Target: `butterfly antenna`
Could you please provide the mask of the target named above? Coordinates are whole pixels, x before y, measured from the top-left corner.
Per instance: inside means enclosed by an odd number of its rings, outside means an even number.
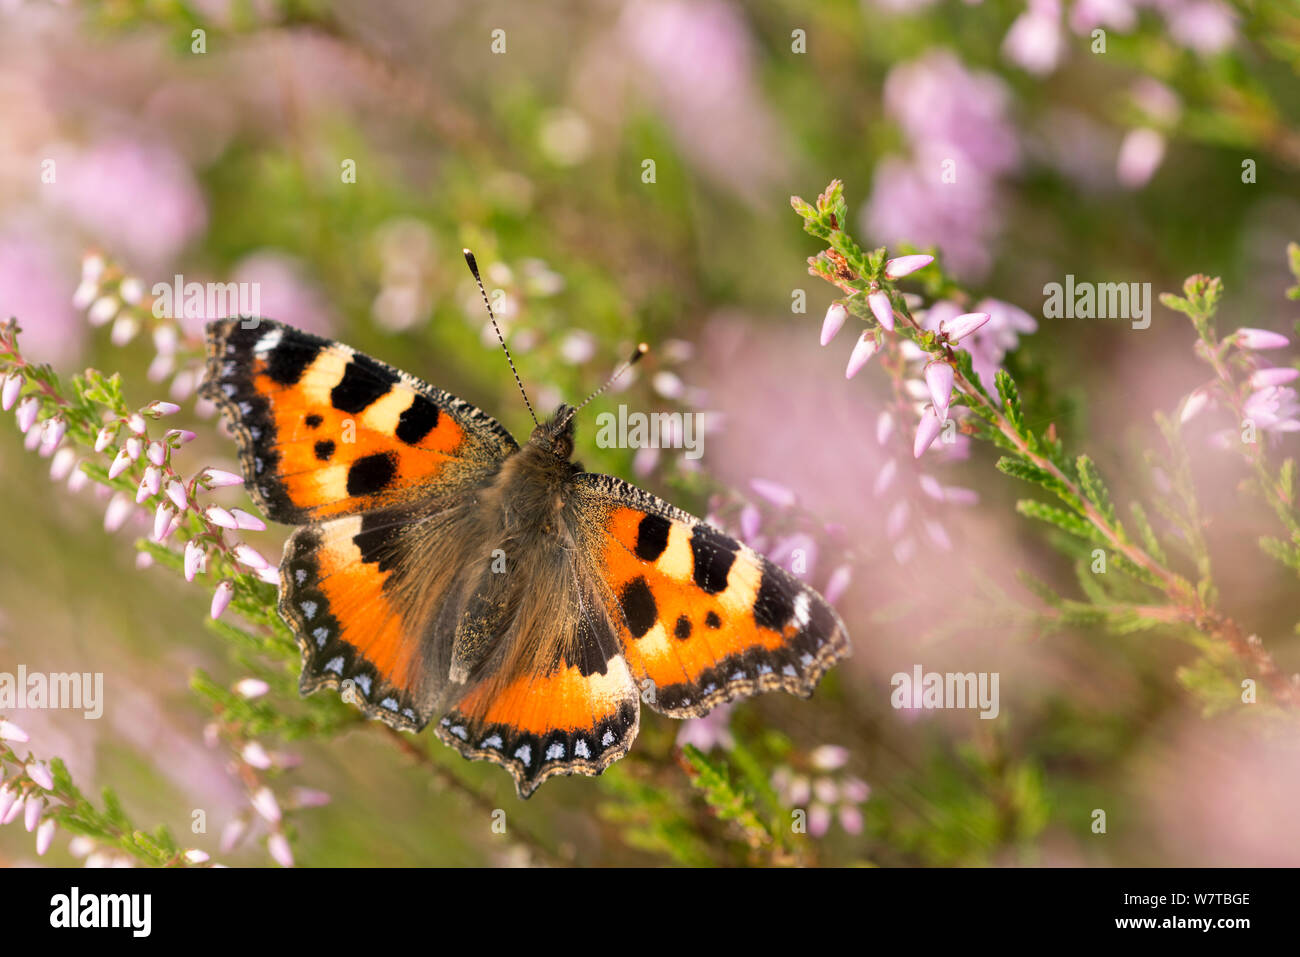
[[[463,253],[480,291],[489,316],[517,385],[535,425],[539,423],[537,417],[525,390],[492,309],[489,298],[480,275],[476,260],[470,249],[464,248]]]
[[[638,345],[630,358],[617,368],[607,381],[590,395],[579,405],[571,410],[560,425],[567,423],[571,419],[584,407],[604,392],[617,380],[649,352],[649,345],[643,342]]]

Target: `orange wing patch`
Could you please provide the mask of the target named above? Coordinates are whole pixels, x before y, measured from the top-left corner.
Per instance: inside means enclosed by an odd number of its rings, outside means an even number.
[[[639,721],[637,690],[627,663],[620,655],[604,661],[599,671],[589,671],[576,664],[561,664],[547,675],[522,675],[503,688],[489,678],[472,688],[451,712],[442,718],[436,730],[439,738],[471,759],[488,759],[506,768],[515,779],[518,794],[526,799],[545,779],[558,774],[596,775],[628,751],[637,733]]]
[[[229,414],[239,439],[246,483],[272,519],[297,524],[392,506],[425,491],[448,495],[490,474],[517,445],[498,422],[464,402],[346,347],[268,320],[230,319],[211,324],[208,333],[208,374],[204,392]]]
[[[646,697],[653,708],[675,717],[699,716],[721,702],[769,690],[786,690],[806,697],[833,662],[849,652],[847,635],[837,615],[821,596],[779,567],[727,535],[636,488],[606,476],[582,477],[600,496],[589,506],[598,511],[601,541],[596,560],[598,574],[605,583],[607,607],[624,646],[624,654],[635,679],[654,683]]]
[[[384,586],[392,574],[393,533],[399,526],[380,513],[375,516],[353,516],[297,530],[287,542],[281,576],[280,612],[296,633],[305,658],[299,686],[304,694],[326,687],[341,687],[351,691],[350,697],[370,717],[380,717],[392,725],[418,731],[431,717],[428,703],[438,679],[427,672],[420,653],[421,643],[418,627],[404,619],[400,609],[391,602]]]

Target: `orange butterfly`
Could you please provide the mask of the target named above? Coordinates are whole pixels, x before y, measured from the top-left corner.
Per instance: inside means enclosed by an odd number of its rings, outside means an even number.
[[[753,550],[674,506],[617,478],[585,472],[573,461],[575,408],[563,405],[520,447],[505,428],[482,410],[350,348],[266,319],[232,318],[209,324],[206,396],[217,402],[235,427],[247,488],[271,520],[296,525],[282,560],[279,610],[303,648],[302,692],[346,684],[364,712],[402,730],[419,730],[437,717],[437,736],[470,759],[489,759],[510,771],[523,798],[554,774],[598,774],[628,751],[638,731],[640,698],[661,713],[680,718],[700,716],[722,702],[774,689],[809,696],[823,673],[850,649],[844,625],[823,597]]]

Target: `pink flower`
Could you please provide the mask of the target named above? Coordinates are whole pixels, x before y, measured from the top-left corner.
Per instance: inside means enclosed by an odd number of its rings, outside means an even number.
[[[291,848],[287,839],[282,833],[277,832],[269,835],[267,842],[268,852],[275,862],[284,867],[289,868],[294,866],[294,860]]]
[[[252,700],[266,694],[269,689],[268,683],[260,679],[248,677],[239,680],[234,686],[234,691],[242,697]]]
[[[929,265],[934,261],[934,257],[930,255],[907,255],[886,261],[884,269],[884,274],[887,279],[896,280],[904,277]]]
[[[118,492],[111,500],[105,512],[103,526],[105,531],[111,533],[118,531],[124,525],[131,514],[133,507],[131,499],[124,493]]]
[[[888,294],[883,291],[879,290],[868,295],[868,303],[878,323],[888,331],[893,331],[895,323],[893,309]]]
[[[25,770],[28,777],[40,787],[46,790],[53,790],[54,786],[54,781],[51,773],[48,768],[43,763],[32,761],[25,766]]]
[[[158,506],[155,515],[153,529],[153,537],[156,542],[162,542],[169,530],[174,513],[170,506],[165,501]]]
[[[1300,377],[1300,369],[1288,367],[1263,368],[1254,372],[1249,379],[1249,384],[1252,389],[1260,389],[1270,386],[1286,384]]]
[[[1165,151],[1165,137],[1157,131],[1149,128],[1137,128],[1128,132],[1122,141],[1116,163],[1117,178],[1125,188],[1134,189],[1139,188],[1149,181],[1161,164]]]
[[[832,605],[836,604],[847,590],[852,581],[852,569],[847,565],[841,565],[834,570],[828,580],[823,592],[823,597]]]
[[[20,432],[26,434],[35,423],[40,409],[40,401],[34,396],[30,396],[19,403],[16,414],[16,419]]]
[[[1196,389],[1185,398],[1180,416],[1180,423],[1188,422],[1203,410],[1209,402],[1209,393],[1204,389]]]
[[[207,863],[211,857],[205,852],[199,849],[189,849],[184,852],[184,858],[189,864],[200,865]]]
[[[178,510],[182,512],[186,510],[188,502],[186,493],[183,485],[177,480],[170,480],[166,487],[166,493]]]
[[[931,446],[942,430],[942,423],[938,417],[932,405],[925,411],[918,426],[914,442],[914,457],[918,458]]]
[[[750,481],[751,489],[765,499],[781,508],[791,508],[796,502],[796,494],[784,485],[762,478],[755,478]]]
[[[37,830],[36,843],[36,851],[39,856],[43,856],[49,850],[57,827],[53,818],[48,818],[42,822]]]
[[[955,343],[978,330],[990,320],[990,313],[975,312],[963,314],[950,321],[946,320],[941,321],[939,325],[940,334],[946,336],[950,342]]]
[[[1028,9],[1015,20],[1004,39],[1002,50],[1004,56],[1030,73],[1041,76],[1052,72],[1058,64],[1063,46],[1063,40],[1060,25],[1060,0],[1030,0]]]
[[[0,404],[5,412],[12,408],[20,393],[25,381],[22,375],[13,372],[5,378],[3,386],[0,390]]]
[[[267,528],[266,523],[256,516],[238,508],[234,508],[229,511],[236,523],[236,526],[240,529],[261,531]]]
[[[1238,347],[1245,349],[1261,350],[1283,348],[1290,344],[1289,339],[1275,332],[1258,328],[1244,327],[1239,329],[1233,334],[1232,339]]]
[[[846,368],[845,379],[851,379],[863,368],[878,349],[877,343],[871,333],[867,331],[861,334],[852,351]]]
[[[188,582],[193,582],[197,574],[202,570],[206,557],[203,548],[192,540],[186,543],[184,558],[184,576]]]
[[[834,303],[827,309],[821,332],[820,342],[823,347],[828,344],[842,327],[848,316],[847,309],[839,303]]]
[[[214,620],[219,619],[229,605],[233,596],[234,588],[232,583],[227,580],[221,582],[214,592],[210,609],[210,617]]]
[[[234,529],[238,528],[238,524],[232,514],[225,509],[219,506],[210,506],[204,510],[204,514],[209,521],[223,528]]]
[[[21,727],[7,720],[0,719],[0,740],[7,740],[22,743],[29,741],[29,736]]]
[[[240,544],[235,547],[234,552],[235,558],[240,562],[252,568],[259,570],[270,568],[270,564],[260,553],[247,544]]]
[[[224,470],[213,468],[207,468],[200,473],[199,478],[200,483],[209,488],[224,487],[244,484],[244,479],[240,476]]]
[[[931,398],[938,415],[941,419],[946,420],[954,383],[954,371],[951,365],[944,361],[935,361],[926,366],[925,373],[925,380],[929,390]]]
[[[269,823],[273,825],[278,824],[282,816],[280,807],[271,789],[264,786],[257,790],[251,797],[250,801],[255,811]]]
[[[251,741],[241,750],[241,757],[243,761],[252,767],[262,770],[272,767],[272,760],[262,745],[256,741]],[[279,811],[277,806],[274,820],[279,821]],[[254,805],[257,806],[257,799],[255,795]]]
[[[45,800],[30,792],[26,798],[24,809],[24,828],[29,833],[34,832],[39,824],[45,805]]]

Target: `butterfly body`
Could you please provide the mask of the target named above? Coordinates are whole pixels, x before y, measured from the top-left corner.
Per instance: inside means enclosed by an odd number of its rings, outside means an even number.
[[[279,609],[303,649],[302,691],[341,686],[365,713],[404,730],[418,730],[435,719],[438,737],[471,759],[489,759],[509,770],[524,798],[553,774],[596,774],[627,752],[638,730],[640,703],[675,717],[699,716],[723,701],[773,689],[808,695],[826,669],[849,649],[844,626],[823,599],[796,578],[708,524],[617,478],[585,472],[574,461],[574,410],[564,405],[520,447],[499,423],[470,404],[341,345],[266,319],[227,319],[209,325],[207,394],[232,422],[249,490],[271,519],[299,526],[285,543]]]

